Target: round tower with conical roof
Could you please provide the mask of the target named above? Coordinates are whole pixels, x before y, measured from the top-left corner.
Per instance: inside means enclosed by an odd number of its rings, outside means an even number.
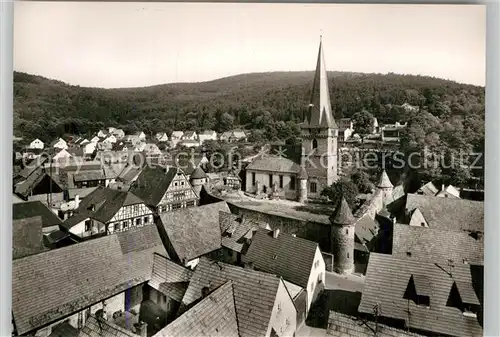
[[[383,199],[385,204],[391,200],[394,186],[393,185],[390,180],[385,170],[386,169],[384,169],[376,186],[379,190],[381,190],[384,195]]]
[[[203,185],[207,183],[208,177],[204,171],[199,167],[197,167],[193,172],[190,177],[190,182],[198,197],[200,196],[201,190]]]
[[[304,166],[301,165],[299,172],[297,176],[298,186],[298,201],[302,203],[304,203],[307,199],[307,184],[308,176]]]
[[[330,217],[331,227],[331,232],[332,252],[334,256],[334,271],[341,274],[349,274],[353,272],[354,268],[354,252],[355,230],[355,224],[356,220],[352,213],[351,209],[344,197],[342,197],[332,216]]]

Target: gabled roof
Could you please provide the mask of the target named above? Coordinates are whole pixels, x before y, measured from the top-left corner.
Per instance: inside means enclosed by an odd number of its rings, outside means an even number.
[[[426,184],[422,186],[419,190],[419,192],[423,193],[425,195],[432,196],[436,195],[439,191],[439,189],[434,185],[432,181],[431,181]]]
[[[43,244],[42,218],[39,216],[27,218],[13,221],[12,238],[13,260],[42,252],[48,249]]]
[[[148,285],[162,293],[179,302],[181,301],[187,288],[193,273],[191,270],[179,265],[167,258],[155,253],[153,265],[153,271],[151,279],[148,283]]]
[[[309,107],[304,120],[304,127],[315,128],[321,127],[322,128],[337,128],[332,112],[329,91],[328,79],[323,52],[322,42],[320,40],[316,69],[313,82]]]
[[[13,220],[20,220],[34,217],[38,216],[42,218],[41,219],[43,227],[48,227],[57,226],[63,223],[61,219],[60,219],[49,209],[40,201],[30,201],[26,202],[13,204],[13,210],[12,212]]]
[[[210,260],[203,257],[200,260],[195,270],[191,281],[182,301],[183,305],[190,305],[202,297],[202,289],[207,286],[211,292],[230,280],[233,284],[235,308],[240,336],[245,337],[265,336],[272,317],[271,316],[276,299],[278,289],[281,281],[279,277],[274,275]]]
[[[373,219],[367,214],[365,214],[355,222],[355,234],[362,245],[368,246],[372,241],[377,234],[378,234],[379,226],[378,222]],[[365,248],[370,248],[369,246]]]
[[[227,281],[194,306],[154,335],[154,337],[185,337],[189,336],[204,337],[239,337],[238,326],[236,315],[233,285],[231,281]]]
[[[381,316],[404,321],[412,328],[434,333],[461,337],[482,336],[483,332],[477,318],[464,316],[461,309],[451,306],[449,300],[452,295],[452,287],[455,282],[467,285],[468,289],[472,288],[474,280],[471,265],[455,264],[451,266],[445,263],[435,263],[409,259],[403,259],[385,254],[371,253],[367,269],[361,302],[358,309],[360,313],[373,314],[373,307],[378,304],[381,308],[380,312]],[[430,291],[430,307],[420,306],[405,298],[405,293],[412,275],[422,275],[428,280]],[[409,319],[408,310],[411,314]]]
[[[274,155],[270,155],[268,156],[260,157],[256,157],[255,160],[246,167],[246,170],[251,170],[271,172],[296,173],[299,173],[300,169],[300,165],[294,161],[288,158]]]
[[[246,218],[241,218],[237,215],[228,213],[221,211],[219,214],[219,221],[221,229],[222,237],[221,245],[234,251],[242,253],[245,253],[244,249],[246,248],[246,239],[251,239],[258,228],[266,228],[270,229],[270,227],[265,223]]]
[[[331,217],[331,221],[333,224],[342,225],[353,225],[356,221],[348,204],[344,197],[343,196]]]
[[[377,337],[416,337],[423,336],[418,334],[395,328],[379,323],[377,323],[358,317],[349,316],[345,314],[331,310],[329,314],[327,332],[326,330],[326,335],[330,337],[352,336],[361,337],[374,337],[374,332],[377,328]]]
[[[13,318],[19,335],[24,335],[29,332],[56,321],[141,283],[148,281],[151,277],[153,262],[153,256],[155,252],[166,256],[166,252],[155,226],[144,226],[124,232],[102,237],[61,248],[22,258],[13,261],[12,284],[12,304]]]
[[[195,131],[187,131],[185,132],[184,133],[184,137],[191,137],[195,135],[196,134]]]
[[[402,224],[395,224],[393,231],[393,243],[392,254],[397,257],[408,257],[407,253],[411,253],[411,258],[426,261],[445,261],[452,260],[456,263],[463,263],[463,262],[483,264],[484,258],[484,240],[481,236],[476,238],[472,235],[466,232],[450,231],[443,230],[430,227],[428,228],[413,226]]]
[[[247,252],[242,259],[245,262],[252,262],[254,267],[258,270],[281,276],[285,280],[304,288],[308,288],[308,282],[316,253],[319,247],[318,243],[280,232],[277,238],[273,238],[273,232],[265,229],[259,228],[253,237],[251,244]]]
[[[170,242],[179,259],[186,262],[221,248],[221,232],[219,224],[219,211],[230,212],[228,204],[224,201],[213,203],[202,206],[186,208],[166,213],[160,214],[161,224],[165,229]]]
[[[461,199],[439,197],[413,194],[407,194],[406,208],[407,212],[411,212],[417,208],[419,209],[425,218],[430,228],[435,228],[444,230],[467,231],[484,231],[484,202]]]
[[[178,173],[180,173],[178,169],[173,167],[168,169],[158,166],[150,166],[148,165],[142,170],[137,179],[130,189],[130,191],[143,199],[145,203],[155,208],[162,199],[169,187],[171,183]]]
[[[82,220],[86,218],[92,218],[100,221],[106,223],[113,218],[113,217],[122,207],[145,203],[138,197],[130,192],[120,190],[116,190],[99,186],[93,192],[88,195],[81,201],[80,205],[73,216],[69,218],[64,222],[63,226],[68,229],[72,227],[75,223],[74,217],[78,217],[78,219]],[[94,207],[94,211],[91,210],[92,206]]]
[[[82,199],[93,192],[98,187],[90,187],[86,188],[81,188],[69,189],[67,190],[68,196],[69,199],[72,200],[78,195],[80,199]]]

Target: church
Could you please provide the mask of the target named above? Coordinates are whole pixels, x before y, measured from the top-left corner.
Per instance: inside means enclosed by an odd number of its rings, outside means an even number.
[[[320,42],[316,68],[313,83],[310,102],[301,125],[302,139],[301,150],[297,151],[282,149],[275,149],[268,154],[258,157],[246,167],[246,181],[245,192],[260,195],[264,194],[272,198],[288,199],[303,202],[320,198],[321,191],[336,181],[338,176],[338,152],[337,147],[338,129],[332,113],[329,91],[327,72],[325,64],[322,42],[320,37]]]

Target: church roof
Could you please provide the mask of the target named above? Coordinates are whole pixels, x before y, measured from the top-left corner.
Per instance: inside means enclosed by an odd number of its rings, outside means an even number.
[[[389,178],[385,170],[383,170],[379,181],[377,185],[377,187],[382,188],[392,188],[394,187]]]
[[[334,213],[331,218],[331,222],[334,224],[343,225],[350,225],[355,224],[356,220],[353,215],[351,209],[348,204],[344,197],[342,197],[342,198]]]
[[[331,109],[331,104],[329,94],[328,80],[323,51],[322,42],[320,41],[317,63],[308,111],[304,120],[304,126],[312,128],[337,128],[336,124],[333,117]]]

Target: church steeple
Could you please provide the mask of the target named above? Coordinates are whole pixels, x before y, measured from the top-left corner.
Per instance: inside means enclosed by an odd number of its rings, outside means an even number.
[[[331,103],[329,95],[328,77],[324,58],[322,42],[322,36],[320,36],[320,42],[316,68],[315,73],[309,106],[304,121],[305,127],[316,128],[337,128],[333,116],[331,108]]]

